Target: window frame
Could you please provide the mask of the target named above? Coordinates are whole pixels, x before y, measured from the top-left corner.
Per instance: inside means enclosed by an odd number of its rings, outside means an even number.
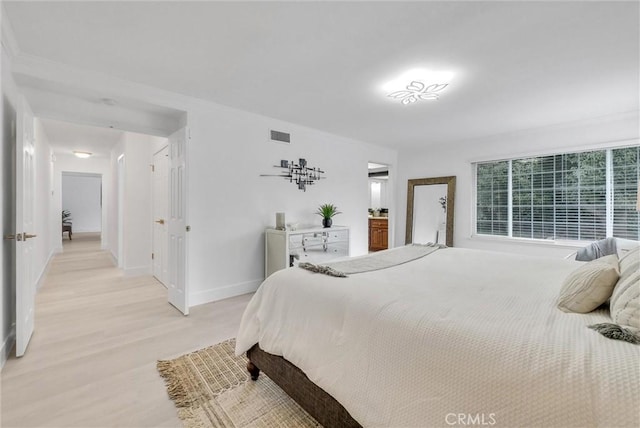
[[[513,237],[512,164],[514,160],[538,157],[583,153],[597,151],[605,151],[607,160],[606,173],[606,197],[607,201],[606,226],[606,235],[611,237],[613,229],[613,196],[611,175],[612,169],[610,159],[613,150],[640,146],[640,139],[630,139],[561,150],[538,150],[530,152],[519,153],[512,156],[484,157],[470,161],[472,177],[471,184],[472,203],[471,212],[471,239],[475,239],[491,241],[522,243],[526,244],[577,247],[581,247],[591,241],[563,239],[549,239]],[[508,184],[508,232],[507,236],[499,235],[481,234],[477,232],[477,206],[478,202],[477,181],[477,170],[478,164],[492,162],[499,162],[504,161],[509,161]]]

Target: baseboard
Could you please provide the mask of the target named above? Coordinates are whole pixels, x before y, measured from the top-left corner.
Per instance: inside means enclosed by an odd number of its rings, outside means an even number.
[[[151,274],[151,266],[147,265],[148,266],[141,266],[130,268],[124,268],[123,271],[125,277],[131,277],[149,275]]]
[[[11,330],[8,336],[4,341],[0,350],[0,369],[1,371],[7,361],[15,343],[15,325],[13,325]]]
[[[191,307],[224,299],[248,293],[255,292],[263,281],[264,280],[260,279],[232,285],[189,294],[189,306]]]
[[[114,251],[109,251],[109,254],[112,261],[115,267],[118,267],[118,260],[117,256],[112,252]]]
[[[36,285],[36,290],[40,290],[41,287],[43,283],[43,279],[47,276],[46,275],[50,268],[53,257],[57,254],[62,252],[62,249],[58,248],[53,248],[55,249],[52,249],[45,264],[45,265],[37,278]]]

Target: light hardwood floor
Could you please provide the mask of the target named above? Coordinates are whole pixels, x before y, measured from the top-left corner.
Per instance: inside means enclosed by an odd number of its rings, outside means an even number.
[[[35,331],[25,357],[10,357],[1,373],[1,427],[181,427],[173,404],[168,398],[163,383],[155,368],[156,360],[173,358],[235,336],[242,313],[251,295],[246,295],[191,308],[189,317],[185,317],[167,303],[167,290],[151,276],[126,278],[113,265],[107,252],[100,250],[97,235],[74,234],[73,241],[64,240],[64,252],[53,259],[36,299]]]

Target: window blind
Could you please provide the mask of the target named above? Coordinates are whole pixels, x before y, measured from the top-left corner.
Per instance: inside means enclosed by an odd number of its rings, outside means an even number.
[[[498,162],[486,163],[477,165],[477,233],[493,235],[500,235],[504,236],[508,235],[508,183],[509,161]]]
[[[612,169],[613,183],[612,187],[613,197],[613,236],[635,240],[640,240],[640,222],[636,204],[638,195],[638,185],[640,174],[640,147],[631,147],[612,150]]]
[[[502,161],[478,163],[476,167],[477,212],[476,219],[476,233],[481,234],[537,239],[597,240],[607,237],[607,231],[612,230],[612,236],[634,239],[639,239],[640,222],[636,206],[640,158],[640,146],[625,148],[533,157]],[[512,208],[509,213],[509,200]]]

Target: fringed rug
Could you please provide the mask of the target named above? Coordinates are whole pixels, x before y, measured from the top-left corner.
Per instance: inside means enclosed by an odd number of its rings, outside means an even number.
[[[235,338],[168,361],[158,361],[157,367],[166,384],[169,396],[174,402],[184,426],[188,428],[217,427],[321,427],[316,421],[262,372],[257,381],[251,381],[246,368],[247,359],[243,356],[239,357],[234,356]]]

